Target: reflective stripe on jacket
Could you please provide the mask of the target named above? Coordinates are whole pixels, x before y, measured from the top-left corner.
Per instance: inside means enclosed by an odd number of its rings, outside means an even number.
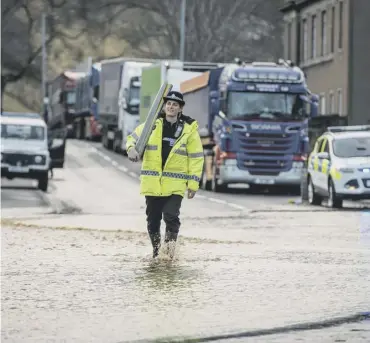
[[[195,120],[190,124],[184,121],[184,127],[181,136],[176,140],[162,171],[162,142],[163,118],[156,119],[155,128],[150,137],[144,153],[141,171],[141,178],[140,192],[142,195],[155,196],[168,196],[173,194],[177,194],[183,196],[187,188],[194,191],[198,190],[203,168],[204,158],[202,143],[198,131],[198,125]],[[140,124],[129,137],[128,135],[126,147],[127,151],[132,147],[134,147],[143,130],[144,124]]]

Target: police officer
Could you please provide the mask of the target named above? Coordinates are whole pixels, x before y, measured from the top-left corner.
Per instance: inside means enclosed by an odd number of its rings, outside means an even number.
[[[175,243],[177,239],[180,226],[179,214],[182,200],[186,190],[189,199],[193,198],[198,189],[204,161],[203,149],[198,131],[198,123],[190,117],[183,115],[182,111],[185,104],[181,92],[171,91],[164,99],[164,112],[159,115],[149,139],[143,157],[141,173],[140,193],[146,197],[147,228],[153,248],[153,257],[158,257],[161,241],[160,227],[162,216],[166,225],[165,241],[168,254],[173,257]],[[141,158],[134,147],[145,125],[141,123],[128,138],[126,146],[129,159],[136,162]]]

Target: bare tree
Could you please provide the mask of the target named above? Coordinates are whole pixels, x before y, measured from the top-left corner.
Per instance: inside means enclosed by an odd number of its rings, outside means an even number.
[[[7,0],[5,5],[2,9],[2,55],[1,90],[3,96],[7,84],[17,81],[23,77],[36,76],[39,71],[37,67],[35,69],[35,63],[40,54],[42,48],[39,35],[40,31],[40,13],[44,11],[44,4],[40,7],[40,3],[33,2],[29,0],[17,0],[15,1]],[[48,38],[47,45],[56,37],[53,31]]]
[[[1,93],[2,99],[6,90],[14,98],[18,97],[23,103],[26,101],[20,89],[24,90],[24,85],[17,85],[23,78],[27,84],[32,85],[27,93],[32,92],[39,88],[41,81],[41,59],[42,43],[40,31],[42,13],[47,13],[47,29],[46,46],[49,51],[50,68],[52,72],[60,71],[52,68],[56,65],[64,66],[65,56],[78,62],[92,51],[97,50],[97,55],[102,42],[110,35],[110,22],[132,5],[131,1],[99,0],[2,0],[2,54]],[[31,95],[29,105],[35,108],[34,94]],[[17,86],[9,88],[10,83]]]
[[[47,37],[46,44],[48,48],[49,66],[54,73],[68,67],[68,63],[77,64],[88,56],[107,58],[123,55],[154,58],[178,58],[180,43],[180,0],[2,0],[2,96],[5,90],[14,98],[19,98],[23,104],[36,109],[40,100],[39,89],[41,81],[41,13],[47,13]],[[258,59],[268,60],[281,54],[281,15],[278,10],[281,0],[187,0],[186,25],[186,61],[231,61],[235,56],[245,60]],[[28,98],[24,96],[27,92]]]
[[[237,56],[246,60],[259,58],[268,59],[279,56],[281,52],[281,15],[278,9],[278,0],[209,0],[205,1],[193,0],[187,0],[186,21],[186,60],[221,61],[229,61]],[[139,55],[161,58],[178,58],[180,38],[179,20],[180,16],[180,0],[142,0],[132,4],[132,10],[125,13],[125,17],[119,17],[111,27],[111,33],[121,37],[129,42]]]

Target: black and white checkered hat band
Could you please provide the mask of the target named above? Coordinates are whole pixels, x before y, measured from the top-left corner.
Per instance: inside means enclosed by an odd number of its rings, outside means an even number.
[[[183,99],[180,98],[173,94],[170,96],[164,97],[167,99],[171,99],[176,100],[182,102],[183,102]]]

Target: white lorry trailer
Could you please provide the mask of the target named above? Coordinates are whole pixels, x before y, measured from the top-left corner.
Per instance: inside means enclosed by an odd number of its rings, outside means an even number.
[[[152,65],[148,62],[144,62],[128,61],[121,67],[120,80],[120,86],[118,98],[118,127],[114,134],[113,145],[113,150],[117,152],[122,152],[126,155],[126,144],[128,135],[132,133],[132,132],[139,123],[139,109],[140,99],[141,77],[142,68]]]
[[[100,86],[99,93],[99,100],[100,104],[99,109],[99,123],[101,128],[102,142],[104,147],[111,150],[114,144],[116,149],[120,145],[119,141],[120,140],[114,137],[119,137],[118,133],[118,127],[120,107],[119,105],[121,102],[120,97],[120,93],[122,82],[126,82],[130,78],[125,74],[126,64],[129,69],[129,62],[144,63],[150,63],[154,60],[127,58],[116,58],[114,59],[105,60],[101,62]]]
[[[173,85],[173,90],[179,91],[181,83],[194,77],[202,74],[202,72],[212,69],[217,68],[219,64],[204,62],[184,62],[176,60],[170,60],[166,61],[160,61],[142,69],[140,97],[140,123],[145,122],[150,108],[162,84],[166,82]]]

